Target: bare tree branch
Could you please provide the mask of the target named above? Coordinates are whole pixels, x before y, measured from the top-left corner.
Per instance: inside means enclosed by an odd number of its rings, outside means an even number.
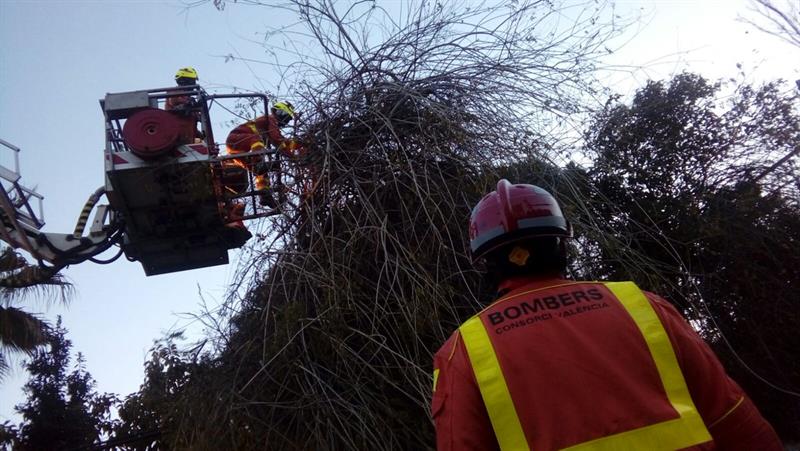
[[[785,6],[779,6],[772,0],[751,0],[753,6],[752,11],[768,22],[765,26],[753,19],[743,18],[743,21],[753,26],[758,30],[776,37],[786,42],[795,46],[800,47],[800,6],[797,2],[787,1]]]

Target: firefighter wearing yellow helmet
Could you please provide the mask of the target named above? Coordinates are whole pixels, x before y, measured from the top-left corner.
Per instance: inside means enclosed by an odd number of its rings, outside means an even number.
[[[180,88],[175,88],[176,90],[185,91],[185,87],[189,87],[197,84],[199,80],[197,71],[191,67],[184,67],[177,70],[174,78],[176,83]],[[178,111],[182,110],[186,111],[191,105],[192,101],[192,97],[185,95],[180,95],[178,96],[168,97],[165,102],[164,110],[171,111]]]
[[[289,124],[289,122],[295,117],[295,112],[293,106],[290,102],[285,101],[281,101],[274,104],[272,108],[272,115],[274,115],[277,123],[279,127],[283,127]]]
[[[261,116],[238,126],[231,131],[226,140],[227,152],[232,155],[264,149],[268,144],[274,146],[289,157],[292,157],[285,144],[288,140],[283,136],[280,129],[288,125],[296,113],[292,104],[287,101],[279,101],[274,104],[269,115]],[[254,173],[255,189],[260,192],[259,201],[261,205],[274,208],[278,205],[272,195],[269,179],[269,168],[258,158],[252,158],[248,159],[242,158],[227,161],[245,168]]]
[[[198,73],[194,68],[190,67],[185,67],[178,69],[174,77],[176,82],[179,86],[194,85],[199,81]]]

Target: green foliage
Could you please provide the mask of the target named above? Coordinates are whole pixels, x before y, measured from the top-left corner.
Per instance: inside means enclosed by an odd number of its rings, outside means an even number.
[[[23,423],[15,427],[7,422],[3,425],[2,444],[21,450],[70,449],[92,445],[99,442],[104,435],[110,433],[113,422],[110,417],[110,409],[116,399],[113,395],[97,394],[94,390],[94,381],[85,368],[83,357],[78,353],[76,366],[69,372],[71,341],[66,338],[66,329],[62,328],[60,317],[57,324],[47,335],[48,349],[37,350],[27,365],[31,378],[25,386],[27,401],[14,409],[23,416]]]
[[[35,315],[15,305],[25,299],[38,298],[46,300],[57,298],[65,301],[72,287],[60,275],[30,264],[22,257],[10,248],[5,248],[0,255],[0,380],[5,375],[9,367],[6,356],[9,352],[30,355],[47,341],[48,324]]]
[[[179,352],[176,341],[181,338],[179,333],[158,341],[150,352],[150,358],[145,365],[145,379],[139,392],[129,395],[120,406],[118,412],[120,422],[115,425],[113,443],[125,444],[125,449],[135,450],[162,449],[166,447],[172,432],[179,427],[181,419],[175,417],[173,408],[180,390],[184,388],[191,375],[198,376],[196,369],[201,366],[195,362],[190,353]]]
[[[591,213],[616,240],[599,242],[600,258],[586,268],[598,277],[631,278],[666,296],[700,324],[734,374],[785,438],[797,439],[800,428],[800,402],[759,379],[796,391],[800,384],[800,338],[795,332],[800,326],[796,288],[800,283],[800,214],[797,145],[800,140],[800,115],[797,95],[778,82],[759,87],[743,86],[723,102],[718,98],[721,87],[693,74],[682,74],[667,82],[650,82],[638,92],[629,105],[610,102],[587,133],[587,148],[597,157],[588,173],[586,197]]]

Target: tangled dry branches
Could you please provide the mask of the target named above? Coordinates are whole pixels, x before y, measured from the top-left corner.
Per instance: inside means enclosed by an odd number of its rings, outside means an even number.
[[[456,11],[424,2],[398,20],[371,2],[356,3],[344,13],[329,3],[298,1],[291,4],[322,52],[318,59],[297,69],[305,78],[296,91],[305,117],[299,136],[310,151],[293,165],[298,173],[316,180],[315,188],[267,234],[273,243],[253,251],[253,260],[239,274],[253,283],[220,341],[221,349],[208,369],[184,389],[173,438],[175,443],[211,449],[424,449],[433,447],[432,428],[427,407],[431,389],[430,364],[432,354],[462,319],[472,314],[489,293],[468,262],[465,225],[471,207],[498,177],[497,168],[554,158],[554,129],[558,121],[583,111],[584,95],[592,93],[591,77],[605,40],[615,29],[598,23],[600,10],[562,10],[545,1]],[[367,23],[381,23],[382,29],[364,28]],[[542,170],[554,170],[550,164],[541,163]]]

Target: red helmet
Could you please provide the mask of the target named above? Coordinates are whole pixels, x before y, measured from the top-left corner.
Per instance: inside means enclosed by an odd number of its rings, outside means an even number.
[[[498,183],[496,190],[484,196],[472,211],[469,227],[470,245],[473,261],[482,258],[489,252],[501,246],[525,239],[549,236],[572,237],[572,227],[564,217],[556,200],[549,192],[535,185],[523,184],[512,184],[502,178]]]

